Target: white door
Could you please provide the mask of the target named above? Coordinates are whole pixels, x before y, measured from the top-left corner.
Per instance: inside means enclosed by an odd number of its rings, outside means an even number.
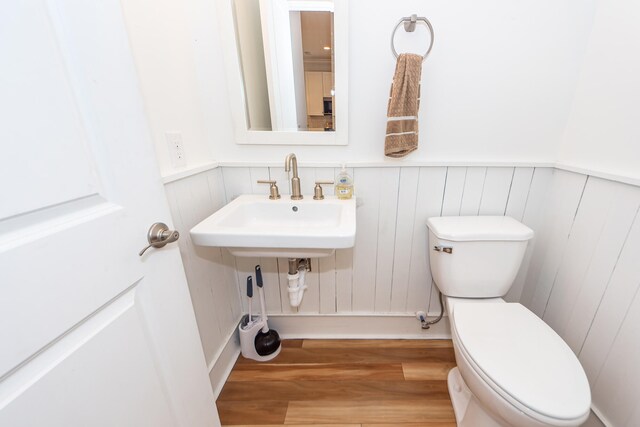
[[[171,223],[153,151],[119,2],[115,0],[76,1],[72,0],[25,0],[3,2],[0,8],[0,124],[2,131],[0,158],[0,426],[196,426],[219,425],[177,245],[150,250],[141,258],[137,253],[146,245],[146,232],[154,221]]]
[[[333,97],[332,92],[334,87],[333,80],[333,73],[331,72],[322,72],[323,97],[326,98]]]
[[[307,114],[311,116],[323,116],[324,112],[323,107],[323,79],[322,72],[305,72],[306,90]]]
[[[271,124],[274,131],[298,131],[293,54],[289,3],[285,0],[259,0],[266,74],[269,97]]]

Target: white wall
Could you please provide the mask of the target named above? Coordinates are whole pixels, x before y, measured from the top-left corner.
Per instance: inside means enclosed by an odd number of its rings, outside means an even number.
[[[244,80],[244,88],[247,98],[247,110],[251,129],[258,130],[272,130],[271,122],[263,42],[259,0],[234,0],[236,29],[238,41],[238,52],[241,58]]]
[[[591,384],[594,408],[608,426],[640,426],[640,411],[637,404],[640,393],[640,322],[640,266],[637,259],[640,252],[640,187],[629,185],[585,175],[556,170],[548,188],[550,193],[537,243],[532,255],[521,301],[558,332],[579,357]]]
[[[429,16],[436,30],[436,45],[423,70],[420,149],[408,159],[453,162],[556,162],[638,179],[640,127],[637,123],[639,91],[638,32],[634,27],[640,8],[627,0],[600,1],[592,0],[506,2],[498,0],[480,3],[469,0],[429,4],[416,0],[378,3],[374,9],[364,0],[350,0],[350,139],[347,147],[294,147],[301,162],[386,161],[382,154],[386,100],[394,64],[388,45],[390,33],[398,18],[415,12]],[[432,290],[422,287],[429,268],[420,226],[427,214],[479,213],[483,203],[515,213],[538,232],[508,299],[519,298],[557,330],[578,353],[592,384],[595,407],[610,425],[639,425],[640,411],[634,406],[640,391],[640,372],[637,368],[640,330],[637,255],[640,251],[637,187],[558,170],[515,168],[506,198],[507,175],[502,168],[397,168],[355,169],[357,191],[363,202],[358,213],[359,236],[355,248],[315,264],[317,292],[310,290],[301,313],[364,313],[409,312],[426,303],[434,310]],[[224,179],[225,202],[241,192],[266,192],[266,188],[255,188],[254,180],[268,176],[286,182],[280,168],[268,168],[266,163],[280,162],[292,147],[235,145],[214,2],[207,0],[191,0],[175,10],[167,0],[146,4],[124,5],[163,172],[169,173],[163,130],[180,130],[193,136],[186,147],[188,159],[261,162],[262,168],[221,168],[209,182],[218,187]],[[235,260],[237,272],[231,275],[220,252],[212,265],[197,259],[189,278],[192,292],[216,294],[220,282],[207,282],[205,271],[226,271],[223,283],[237,285],[256,260]],[[268,283],[279,283],[268,295],[272,312],[286,312],[288,307],[280,292],[283,281],[278,261],[261,261]],[[198,318],[208,358],[216,355],[224,327],[211,325],[219,308]],[[191,193],[190,177],[174,195],[173,208],[187,212],[201,201]],[[332,170],[302,168],[303,183],[331,174]],[[201,312],[219,300],[195,301]],[[236,288],[228,300],[241,310]],[[397,45],[410,43],[400,29]],[[167,27],[177,28],[175,38],[164,35]],[[193,258],[200,258],[193,248],[186,248]],[[534,178],[525,192],[529,171]],[[195,218],[182,224],[187,231]]]
[[[640,3],[630,0],[599,0],[596,14],[565,135],[557,159],[562,163],[629,177],[640,180],[640,73],[640,29],[637,24],[640,20]]]
[[[165,186],[174,225],[181,235],[178,241],[188,283],[206,361],[210,370],[221,354],[230,336],[234,333],[242,312],[236,282],[235,261],[229,253],[219,248],[206,248],[193,245],[189,233],[190,229],[224,205],[226,200],[221,169],[215,169],[170,183]]]
[[[480,3],[468,0],[427,4],[417,0],[405,0],[398,2],[378,2],[375,8],[365,1],[349,1],[350,72],[349,79],[349,145],[345,147],[294,147],[300,160],[329,161],[350,160],[383,161],[383,145],[388,91],[395,63],[389,48],[389,36],[398,19],[413,12],[426,15],[432,20],[436,34],[435,48],[423,68],[423,99],[420,114],[420,149],[410,156],[409,160],[480,161],[554,161],[567,118],[593,11],[593,1],[528,1],[515,3],[501,0]],[[227,161],[280,161],[290,147],[237,146],[232,139],[216,140],[213,149],[217,158]],[[418,51],[426,49],[427,39],[423,27],[411,35],[412,44],[399,30],[398,47],[409,47]],[[205,110],[205,116],[214,114],[214,110]],[[195,21],[196,26],[206,25]]]
[[[291,40],[292,50],[293,70],[296,104],[296,115],[299,130],[307,130],[306,89],[305,85],[304,62],[303,58],[304,54],[302,40],[301,16],[299,11],[293,12],[290,13]]]
[[[383,161],[383,141],[388,90],[395,64],[389,48],[389,36],[398,19],[413,12],[430,17],[436,32],[435,48],[423,67],[423,100],[420,115],[420,147],[408,160],[477,161],[554,161],[567,118],[582,56],[587,40],[595,0],[558,2],[529,0],[515,3],[501,0],[480,3],[469,0],[428,4],[418,0],[403,0],[399,2],[379,2],[373,9],[367,1],[351,0],[349,4],[350,52],[349,146],[343,147],[294,147],[301,161]],[[178,4],[165,0],[155,2],[136,0],[123,4],[160,162],[164,175],[172,172],[163,135],[166,130],[184,132],[187,159],[193,165],[214,159],[228,161],[281,161],[290,148],[274,146],[244,146],[235,144],[229,110],[229,94],[223,65],[215,2],[208,0],[192,0]],[[398,49],[424,50],[428,41],[422,27],[408,37],[400,29],[397,38]]]
[[[545,224],[544,241],[533,256],[522,300],[560,334],[577,354],[587,373],[591,385],[594,409],[608,426],[640,426],[640,410],[637,405],[640,394],[640,371],[637,362],[640,358],[640,266],[637,261],[640,250],[640,187],[573,173],[557,171],[551,189],[553,194]],[[599,0],[593,26],[566,129],[557,158],[559,163],[573,167],[610,174],[631,182],[640,182],[640,64],[640,31],[637,26],[640,15],[640,4],[627,0]]]
[[[209,38],[203,38],[194,32],[193,15],[199,13],[194,2],[176,2],[168,0],[133,0],[121,2],[145,104],[146,111],[162,175],[168,175],[176,170],[171,163],[164,132],[181,132],[188,165],[192,167],[212,160],[215,141],[220,137],[232,139],[226,94],[220,100],[216,94],[225,90],[208,91],[199,84],[204,68],[199,65],[200,61],[219,61],[219,46]],[[225,78],[221,72],[208,72],[206,79],[223,88]],[[207,57],[196,56],[195,52],[201,48],[208,53]],[[209,110],[205,113],[202,105],[208,103]]]

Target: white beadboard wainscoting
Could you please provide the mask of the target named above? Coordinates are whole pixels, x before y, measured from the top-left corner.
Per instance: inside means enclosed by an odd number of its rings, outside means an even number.
[[[267,304],[271,314],[377,314],[400,313],[413,315],[416,311],[428,309],[430,316],[439,312],[436,287],[432,282],[428,260],[426,219],[432,216],[449,215],[510,215],[536,228],[540,222],[542,197],[546,194],[552,173],[549,168],[478,167],[357,167],[348,169],[354,178],[357,203],[357,230],[355,248],[337,250],[334,256],[312,260],[312,272],[307,275],[308,290],[298,311],[289,306],[287,288],[287,260],[267,258],[236,258],[237,282],[242,293],[247,275],[251,274],[255,265],[261,264],[264,276]],[[242,194],[268,194],[268,185],[256,184],[257,179],[277,179],[283,197],[291,192],[284,168],[274,167],[255,168],[241,167],[222,167],[222,173],[227,202]],[[315,179],[332,179],[340,169],[303,167],[299,171],[304,194],[311,194]],[[517,301],[522,285],[515,288],[510,298]],[[325,190],[329,195],[334,189],[329,185]],[[246,311],[246,298],[241,299]]]
[[[259,179],[277,179],[282,195],[290,194],[289,183],[282,167],[217,167],[167,183],[165,187],[175,227],[183,234],[179,242],[207,362],[211,370],[221,354],[229,355],[225,348],[233,334],[242,312],[247,310],[244,294],[246,279],[257,263],[262,265],[268,310],[287,337],[300,332],[299,324],[289,332],[285,326],[306,315],[305,324],[315,317],[314,336],[359,336],[363,325],[371,322],[370,316],[391,316],[381,322],[387,329],[371,328],[371,337],[391,335],[441,337],[449,336],[447,325],[423,332],[413,316],[417,310],[428,310],[431,317],[438,314],[437,290],[432,282],[428,260],[426,218],[440,215],[510,215],[537,229],[542,219],[542,203],[552,177],[552,169],[527,167],[430,167],[355,167],[348,170],[354,176],[357,201],[357,237],[354,249],[338,250],[333,256],[312,260],[312,272],[307,275],[308,289],[298,310],[292,309],[287,301],[287,259],[255,258],[235,258],[223,249],[194,247],[188,232],[195,225],[240,194],[268,194],[268,186],[255,183]],[[300,167],[303,194],[311,194],[315,180],[332,180],[340,168],[326,167]],[[509,300],[518,300],[524,281],[520,276],[509,296]],[[319,321],[318,315],[341,316],[342,330],[337,332],[336,319]],[[325,186],[325,194],[332,194],[333,186]],[[415,332],[408,332],[414,326]]]
[[[256,264],[262,265],[269,311],[283,336],[334,337],[447,336],[447,323],[424,334],[411,317],[418,310],[429,309],[430,317],[438,313],[437,293],[431,279],[428,257],[426,218],[439,215],[510,215],[533,228],[537,235],[529,244],[521,270],[506,300],[521,301],[553,327],[580,357],[592,385],[594,408],[606,426],[640,425],[640,412],[634,398],[640,391],[640,305],[640,263],[637,258],[640,251],[640,187],[578,173],[546,167],[357,167],[348,169],[354,177],[357,202],[357,237],[354,249],[338,250],[334,256],[314,260],[303,302],[297,313],[288,305],[285,259],[234,258],[225,250],[193,247],[188,234],[191,227],[240,194],[268,194],[268,186],[255,183],[259,179],[277,179],[282,195],[290,193],[283,167],[235,167],[222,166],[168,183],[166,187],[175,226],[182,232],[180,246],[207,360],[212,371],[212,382],[217,390],[238,353],[234,332],[246,303],[244,283]],[[300,168],[303,193],[310,194],[316,179],[332,179],[340,168]],[[368,334],[362,325],[375,325]]]
[[[544,228],[540,234],[531,260],[521,301],[558,332],[579,357],[591,384],[594,410],[607,426],[640,426],[640,413],[637,398],[640,393],[640,267],[640,219],[638,215],[640,204],[640,187],[576,173],[556,170],[549,188],[549,199],[545,209]]]
[[[178,241],[200,335],[215,394],[217,396],[239,352],[239,345],[235,331],[242,314],[242,310],[238,292],[235,260],[228,252],[219,248],[205,248],[193,245],[189,232],[191,228],[226,204],[221,168],[215,168],[177,180],[165,185],[165,189],[170,207],[174,226],[181,234]]]

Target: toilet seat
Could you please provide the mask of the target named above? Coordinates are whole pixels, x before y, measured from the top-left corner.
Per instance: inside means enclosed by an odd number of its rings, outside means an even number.
[[[459,301],[452,309],[452,328],[460,354],[468,365],[494,391],[520,411],[539,422],[560,425],[586,418],[589,412],[591,399],[589,385],[583,369],[575,355],[562,339],[540,319],[522,305],[511,303],[479,303]]]

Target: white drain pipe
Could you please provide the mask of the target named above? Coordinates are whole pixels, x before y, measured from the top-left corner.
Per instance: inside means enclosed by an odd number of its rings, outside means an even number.
[[[297,273],[292,275],[290,273],[288,276],[288,282],[289,280],[288,288],[290,304],[293,307],[298,307],[301,303],[304,293],[308,286],[304,285],[306,273],[306,269],[302,268]]]
[[[308,263],[294,258],[290,258],[289,261],[288,288],[290,304],[293,307],[299,307],[303,298],[304,293],[307,288],[305,284],[305,279],[308,268]]]

